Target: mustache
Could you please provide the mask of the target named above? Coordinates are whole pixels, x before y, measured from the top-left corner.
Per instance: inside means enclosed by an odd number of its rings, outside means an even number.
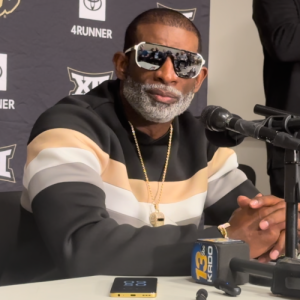
[[[184,95],[179,91],[176,88],[162,84],[140,84],[141,87],[144,92],[159,90],[164,91],[167,93],[169,93],[179,98],[183,97]]]

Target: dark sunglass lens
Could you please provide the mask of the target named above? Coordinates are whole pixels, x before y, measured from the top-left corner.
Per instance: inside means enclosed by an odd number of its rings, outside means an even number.
[[[168,57],[173,61],[175,71],[178,76],[182,78],[190,78],[194,77],[199,74],[202,64],[202,58],[200,55],[177,49],[153,44],[149,43],[146,43],[139,46],[137,50],[137,62],[139,66],[147,70],[156,70],[160,68],[165,62]]]
[[[181,51],[177,53],[176,54],[174,64],[175,70],[178,76],[182,78],[191,78],[197,75],[198,75],[200,69],[202,64],[202,61],[200,55],[194,54],[189,52]]]
[[[145,69],[148,70],[156,70],[161,67],[165,60],[163,51],[163,47],[151,44],[141,44],[138,50],[137,56],[137,60],[140,66]]]

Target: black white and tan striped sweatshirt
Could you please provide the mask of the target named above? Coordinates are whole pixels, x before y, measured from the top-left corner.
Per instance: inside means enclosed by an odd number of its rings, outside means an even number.
[[[216,225],[226,222],[237,207],[237,196],[244,195],[252,197],[259,193],[242,172],[237,169],[237,159],[234,151],[227,148],[216,148],[206,141],[204,128],[199,119],[186,112],[173,120],[174,130],[169,164],[159,209],[165,214],[165,225],[154,229],[149,223],[149,216],[153,209],[142,169],[128,122],[123,111],[119,93],[120,86],[119,81],[106,81],[86,95],[68,96],[42,114],[33,127],[28,144],[27,161],[24,172],[24,190],[21,201],[22,210],[18,250],[4,277],[15,282],[23,282],[101,274],[110,275],[154,275],[158,276],[189,275],[192,247],[197,238],[206,237],[221,237],[219,232],[215,226],[204,230],[202,219],[203,214],[208,225]],[[137,137],[154,196],[158,192],[166,157],[169,134],[155,140],[137,130]]]

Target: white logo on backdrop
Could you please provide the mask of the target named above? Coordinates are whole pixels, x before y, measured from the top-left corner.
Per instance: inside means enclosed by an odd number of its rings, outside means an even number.
[[[21,0],[0,0],[0,17],[4,15],[4,17],[9,14],[15,11],[15,10],[19,5]]]
[[[112,30],[103,28],[94,28],[86,26],[74,25],[71,30],[71,32],[75,35],[88,36],[107,39],[112,39]]]
[[[7,54],[0,54],[0,91],[6,91],[7,89]]]
[[[105,21],[106,19],[106,0],[79,0],[79,17],[81,18],[99,21]]]
[[[100,9],[102,5],[102,1],[100,0],[84,0],[84,5],[85,5],[87,9],[94,11],[98,10]]]
[[[192,21],[194,20],[197,9],[198,8],[184,9],[176,9],[169,7],[166,6],[162,4],[158,3],[157,2],[157,7],[160,8],[166,8],[171,9],[177,11],[181,13],[185,16]]]
[[[14,110],[15,108],[15,101],[12,99],[0,99],[0,109],[5,109]]]
[[[2,181],[6,181],[10,182],[15,183],[15,178],[14,173],[12,168],[10,168],[10,161],[14,156],[16,145],[10,145],[12,146],[8,146],[0,148],[0,180]]]
[[[79,71],[68,67],[67,70],[68,68],[69,77],[70,81],[74,83],[75,87],[72,91],[69,92],[70,95],[80,95],[88,93],[90,90],[96,87],[103,82],[107,80],[112,79],[113,75],[113,71],[102,73],[88,73]]]

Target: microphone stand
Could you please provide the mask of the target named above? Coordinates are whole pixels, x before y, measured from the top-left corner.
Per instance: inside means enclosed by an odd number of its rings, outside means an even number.
[[[285,258],[279,259],[274,266],[261,264],[261,263],[253,261],[248,261],[241,259],[233,258],[230,263],[230,269],[234,272],[238,272],[247,273],[254,276],[255,281],[261,283],[266,281],[269,286],[270,284],[272,293],[284,296],[300,298],[300,260],[297,259],[298,253],[298,218],[299,188],[299,152],[285,148],[285,183],[284,187],[285,191],[286,211],[286,239],[285,243],[286,247],[286,251]]]
[[[285,173],[284,188],[284,196],[286,203],[286,236],[285,247],[286,251],[285,256],[291,258],[296,259],[298,255],[298,203],[300,203],[300,190],[299,181],[300,169],[299,152],[295,150],[285,149],[284,166]],[[300,129],[300,117],[289,112],[260,105],[256,105],[254,108],[255,113],[269,118],[268,121],[268,126],[277,130],[284,131],[297,137],[297,134]],[[285,148],[283,144],[281,148]],[[279,122],[278,118],[282,119]]]
[[[269,274],[272,278],[272,283],[271,290],[273,294],[279,294],[285,296],[300,298],[300,260],[297,259],[298,253],[298,205],[300,202],[300,188],[299,184],[300,172],[300,167],[299,152],[296,150],[286,149],[285,144],[277,145],[285,149],[285,155],[284,159],[285,167],[284,195],[286,203],[286,239],[285,243],[286,249],[285,258],[278,260],[274,267],[273,271],[271,271],[272,267],[267,269],[265,266],[263,275]],[[277,131],[278,130],[283,130],[297,137],[297,133],[300,129],[296,124],[298,125],[298,120],[295,122],[291,122],[291,127],[288,127],[288,121],[295,118],[298,119],[299,117],[284,111],[266,107],[257,104],[254,109],[255,113],[269,118],[268,125],[272,128],[273,118],[284,117],[278,129],[278,121],[273,121]],[[251,262],[247,264],[240,262],[239,267],[238,264],[233,264],[232,269],[238,270],[244,272],[255,275],[262,275],[262,271],[258,272],[257,267]]]
[[[256,105],[254,112],[269,118],[265,119],[264,125],[246,121],[235,117],[228,111],[219,107],[213,106],[209,107],[203,111],[201,117],[207,129],[213,131],[220,131],[229,130],[270,143],[277,147],[285,149],[285,183],[284,187],[285,191],[286,211],[286,257],[278,259],[274,267],[267,265],[263,265],[256,262],[234,258],[230,262],[230,267],[231,271],[251,274],[270,279],[271,290],[273,294],[277,294],[290,297],[295,297],[300,298],[300,261],[296,258],[298,254],[298,234],[298,204],[300,200],[299,175],[300,175],[299,164],[300,139],[298,139],[296,134],[300,129],[299,117],[284,111]],[[271,130],[265,127],[267,123]],[[275,119],[282,119],[279,121],[272,119]],[[233,273],[234,277],[238,275]],[[277,131],[285,131],[288,133],[282,132]]]
[[[285,149],[285,174],[284,191],[284,195],[286,203],[286,242],[285,240],[286,251],[285,256],[291,258],[296,259],[298,255],[298,216],[299,190],[299,152],[291,150]]]

